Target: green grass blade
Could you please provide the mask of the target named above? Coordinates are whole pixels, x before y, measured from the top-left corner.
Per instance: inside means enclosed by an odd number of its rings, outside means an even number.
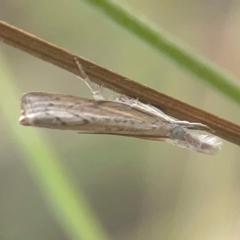
[[[208,60],[198,55],[193,53],[193,51],[188,49],[175,39],[161,29],[158,28],[128,7],[122,5],[116,1],[112,0],[85,0],[85,1],[94,5],[100,9],[113,20],[127,29],[149,44],[155,49],[169,57],[173,61],[193,74],[209,84],[214,88],[225,94],[226,96],[240,104],[240,86],[239,81],[236,77],[225,71]]]

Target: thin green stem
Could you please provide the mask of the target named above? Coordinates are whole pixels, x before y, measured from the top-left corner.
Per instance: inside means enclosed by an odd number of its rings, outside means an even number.
[[[239,80],[234,76],[228,73],[208,60],[194,53],[181,44],[175,39],[161,29],[158,28],[138,14],[134,13],[134,11],[128,7],[120,5],[120,4],[113,0],[84,0],[96,6],[103,11],[113,20],[127,29],[149,44],[155,49],[169,57],[173,61],[193,74],[220,91],[230,98],[240,104],[240,85],[238,84]]]

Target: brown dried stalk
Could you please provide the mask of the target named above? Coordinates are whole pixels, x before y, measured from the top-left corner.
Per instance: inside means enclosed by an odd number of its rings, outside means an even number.
[[[102,67],[79,56],[77,56],[84,69],[93,82],[100,84],[104,84],[104,86],[116,92],[121,93],[134,98],[138,98],[141,102],[150,103],[162,109],[166,113],[178,119],[202,123],[207,125],[215,130],[215,135],[236,144],[240,146],[240,126],[190,105],[180,101],[141,84],[116,73],[112,71]],[[0,37],[3,42],[22,50],[43,60],[54,64],[66,70],[75,74],[79,74],[79,70],[74,59],[75,55],[61,48],[30,34],[8,24],[4,22],[0,21]]]

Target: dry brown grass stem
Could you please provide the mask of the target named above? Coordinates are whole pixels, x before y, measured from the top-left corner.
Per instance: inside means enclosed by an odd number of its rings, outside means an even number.
[[[240,146],[240,126],[200,109],[166,95],[155,90],[123,76],[110,70],[100,66],[83,58],[84,57],[77,56],[84,69],[90,78],[95,82],[114,91],[134,98],[138,98],[141,102],[150,103],[162,109],[166,113],[178,119],[203,123],[215,130],[215,135]],[[0,21],[0,37],[3,42],[37,57],[43,60],[53,64],[75,74],[80,73],[74,59],[75,55],[59,47],[21,30],[4,22]]]

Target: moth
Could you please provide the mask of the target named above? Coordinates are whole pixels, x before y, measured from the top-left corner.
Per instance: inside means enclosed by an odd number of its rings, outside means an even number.
[[[78,77],[83,80],[92,92],[94,99],[89,99],[68,95],[39,92],[34,92],[23,94],[21,101],[21,106],[22,112],[19,121],[21,125],[28,126],[66,130],[74,130],[80,133],[97,134],[104,134],[124,136],[139,138],[148,140],[165,141],[183,148],[207,154],[214,154],[220,150],[222,143],[221,139],[213,135],[203,135],[195,130],[209,130],[209,127],[203,124],[177,120],[167,115],[159,109],[151,105],[145,104],[123,95],[116,95],[109,100],[105,100],[101,93],[102,87],[93,83],[84,72],[80,63],[76,60],[81,73]]]

